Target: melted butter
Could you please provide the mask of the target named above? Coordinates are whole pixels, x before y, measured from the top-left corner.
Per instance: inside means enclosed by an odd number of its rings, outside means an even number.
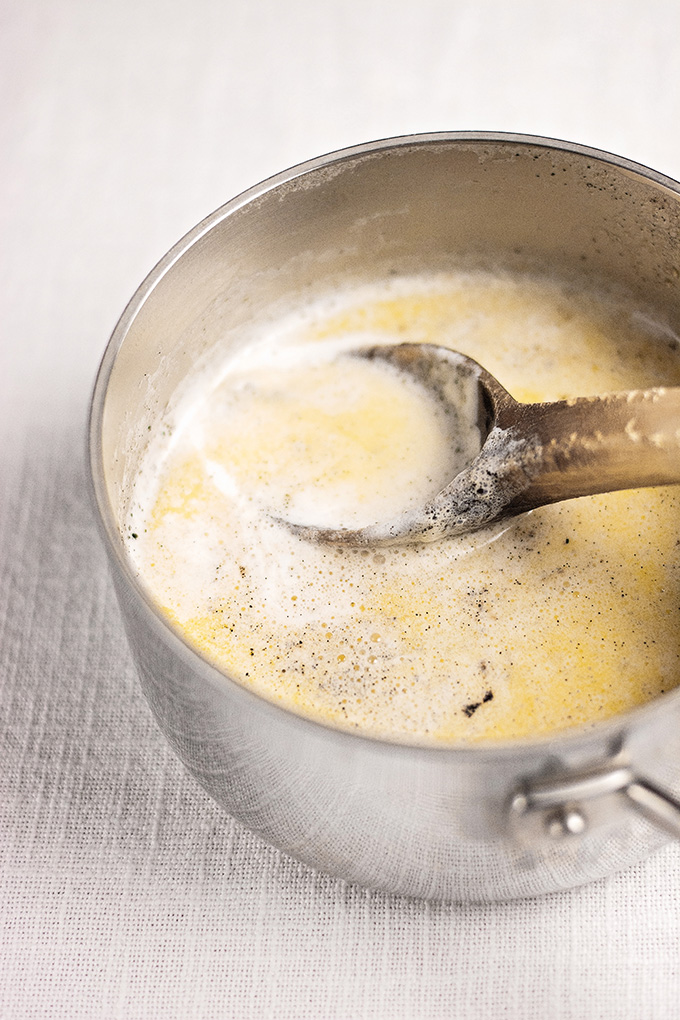
[[[304,542],[271,517],[273,512],[311,523],[352,526],[391,517],[430,495],[451,477],[451,443],[439,409],[415,384],[388,368],[346,356],[346,348],[404,340],[447,344],[483,363],[520,400],[544,400],[626,388],[680,384],[680,361],[674,344],[660,341],[653,323],[647,327],[635,309],[605,296],[576,294],[555,284],[478,274],[403,281],[352,293],[292,317],[189,391],[172,440],[159,460],[150,457],[138,485],[129,549],[145,582],[174,625],[213,663],[266,697],[327,723],[384,737],[437,743],[498,740],[553,732],[603,719],[648,701],[679,682],[677,630],[680,623],[680,559],[677,532],[680,498],[675,487],[594,496],[547,507],[478,534],[416,547],[356,551]]]

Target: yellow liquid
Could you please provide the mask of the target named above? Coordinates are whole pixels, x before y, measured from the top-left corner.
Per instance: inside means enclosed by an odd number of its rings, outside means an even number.
[[[535,401],[658,385],[680,385],[680,360],[675,339],[620,300],[576,293],[554,283],[480,274],[402,280],[353,292],[285,319],[271,336],[263,336],[243,354],[197,381],[181,408],[171,444],[142,469],[128,543],[140,574],[164,612],[185,637],[221,669],[271,700],[325,723],[382,737],[434,744],[501,740],[543,734],[604,719],[656,697],[680,681],[678,638],[680,630],[680,494],[674,486],[578,499],[547,507],[477,534],[419,546],[361,550],[312,544],[296,536],[277,518],[350,528],[393,517],[433,495],[451,476],[450,441],[439,409],[418,386],[395,372],[346,355],[346,349],[405,340],[445,344],[480,361],[520,400]]]

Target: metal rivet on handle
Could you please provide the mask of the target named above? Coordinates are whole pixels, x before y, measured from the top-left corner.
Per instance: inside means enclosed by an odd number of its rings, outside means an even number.
[[[552,838],[559,839],[582,834],[586,828],[586,819],[583,813],[576,808],[564,808],[550,815],[546,820],[546,830]]]

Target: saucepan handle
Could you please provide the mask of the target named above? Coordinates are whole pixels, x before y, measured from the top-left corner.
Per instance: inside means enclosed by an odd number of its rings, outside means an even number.
[[[638,776],[627,766],[618,766],[576,774],[544,776],[524,782],[513,793],[510,800],[510,817],[512,829],[521,841],[534,843],[546,837],[557,838],[580,836],[593,829],[620,820],[622,801],[650,821],[680,840],[680,799],[673,794]]]
[[[626,797],[633,806],[650,821],[664,829],[676,838],[680,839],[680,800],[653,785],[647,781],[635,778],[624,790]]]

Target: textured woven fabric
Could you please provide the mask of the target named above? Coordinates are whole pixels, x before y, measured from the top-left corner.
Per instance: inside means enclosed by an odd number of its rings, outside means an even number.
[[[680,846],[672,844],[642,865],[591,886],[542,899],[490,906],[454,906],[393,898],[317,875],[265,845],[216,807],[170,753],[138,689],[87,495],[83,448],[87,400],[99,357],[117,314],[152,263],[192,224],[236,192],[285,166],[341,145],[414,130],[489,128],[550,134],[613,149],[680,178],[680,9],[675,0],[617,3],[474,0],[289,1],[284,5],[243,0],[120,0],[113,2],[24,0],[0,11],[2,221],[0,359],[0,1015],[5,1020],[36,1018],[417,1018],[667,1020],[680,1016]]]

